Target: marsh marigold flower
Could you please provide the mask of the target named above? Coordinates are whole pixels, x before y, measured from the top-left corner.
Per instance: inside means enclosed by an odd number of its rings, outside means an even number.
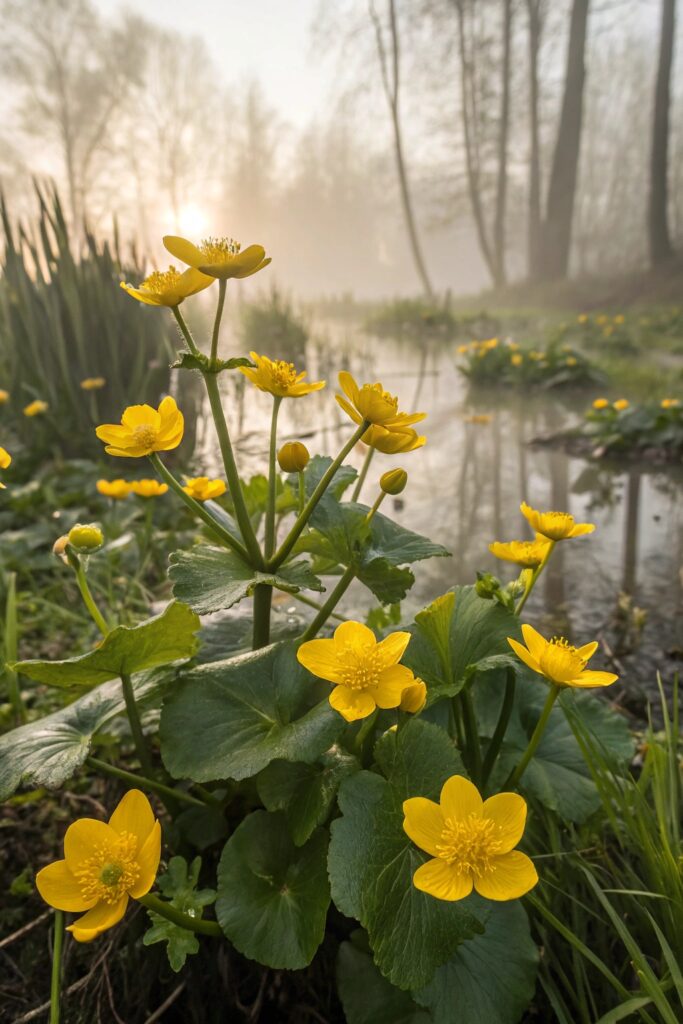
[[[157,411],[147,404],[128,407],[122,415],[120,425],[108,424],[97,427],[96,436],[106,444],[105,450],[108,454],[119,457],[144,457],[154,452],[175,449],[181,442],[184,430],[184,419],[173,398],[169,396],[162,400]]]
[[[368,421],[371,425],[361,438],[364,443],[387,454],[395,454],[408,452],[424,445],[426,439],[417,435],[412,425],[426,418],[426,413],[405,414],[398,411],[398,398],[385,391],[381,383],[358,385],[350,373],[343,371],[339,375],[339,383],[345,395],[335,395],[337,402],[356,424]]]
[[[680,404],[678,399],[672,398],[664,398],[660,404],[662,409],[667,410],[667,409],[678,408]]]
[[[523,354],[519,352],[514,352],[511,356],[510,362],[513,366],[518,367],[522,365],[524,360]]]
[[[298,442],[286,442],[280,449],[277,455],[278,463],[283,472],[292,473],[302,472],[305,468],[310,460],[310,454],[304,443]]]
[[[617,400],[613,404],[613,408],[617,411],[623,411],[629,408],[630,404],[628,400],[622,398]]]
[[[618,679],[617,674],[601,671],[593,671],[586,668],[588,662],[599,646],[596,640],[579,648],[572,647],[566,639],[560,637],[547,640],[530,625],[524,624],[521,628],[526,647],[515,639],[508,637],[508,643],[521,660],[535,672],[544,676],[557,686],[566,686],[583,688],[608,686]]]
[[[456,775],[448,779],[442,787],[439,803],[420,797],[411,798],[403,802],[404,830],[413,842],[433,858],[417,869],[413,877],[415,887],[439,899],[455,902],[469,895],[473,888],[484,898],[497,901],[517,899],[532,889],[539,879],[531,858],[514,849],[521,839],[525,828],[527,808],[525,800],[516,793],[500,793],[483,801],[476,787],[464,777]]]
[[[5,389],[0,389],[0,404],[4,404],[8,401],[10,396],[8,391],[4,390]]]
[[[77,941],[89,942],[119,922],[124,915],[130,896],[134,899],[145,895],[153,885],[160,860],[161,830],[147,798],[141,791],[133,789],[123,797],[107,823],[91,818],[81,818],[69,826],[64,839],[64,858],[45,867],[36,875],[36,885],[41,896],[51,907],[68,912],[87,912],[67,928]]]
[[[164,495],[169,489],[167,483],[162,483],[154,479],[141,479],[130,482],[130,489],[136,496],[144,498],[150,498]]]
[[[407,686],[403,691],[399,706],[399,710],[412,713],[416,713],[422,710],[426,704],[427,692],[427,688],[425,683],[421,679],[417,679],[413,684]]]
[[[239,367],[240,371],[260,390],[282,398],[298,398],[325,387],[325,381],[305,382],[306,371],[297,372],[293,364],[282,360],[275,361],[252,351],[250,357],[257,367]]]
[[[595,530],[595,525],[590,523],[577,523],[571,514],[559,511],[540,512],[531,508],[526,502],[522,502],[519,508],[535,532],[552,541],[557,541],[576,537],[591,533]]]
[[[97,390],[106,386],[106,379],[103,377],[92,377],[90,378],[86,378],[80,382],[81,389],[88,391]]]
[[[96,482],[96,489],[100,494],[113,500],[122,500],[127,499],[132,489],[132,484],[121,478],[118,478],[112,481],[101,479]]]
[[[333,638],[307,641],[298,648],[297,657],[300,663],[314,675],[336,685],[329,698],[331,706],[350,722],[367,717],[378,708],[395,708],[399,706],[405,690],[417,682],[410,668],[398,664],[411,638],[409,632],[395,632],[378,642],[370,628],[358,622],[350,621],[337,626]]]
[[[12,456],[2,447],[0,447],[0,469],[4,469],[8,468],[12,461]],[[0,481],[0,489],[6,489],[6,485]]]
[[[219,479],[210,480],[207,476],[203,476],[196,478],[188,478],[183,489],[188,495],[197,501],[207,501],[218,497],[224,494],[227,488],[225,482]]]
[[[599,411],[609,407],[610,403],[608,399],[603,397],[595,399],[592,404],[592,408]]]
[[[166,235],[163,239],[164,246],[175,257],[191,267],[212,278],[225,279],[234,278],[242,279],[264,269],[272,260],[265,257],[265,249],[260,245],[251,245],[242,251],[240,243],[231,238],[208,238],[196,246],[186,239],[178,236]]]
[[[129,283],[121,282],[120,287],[137,300],[145,304],[168,307],[176,307],[188,297],[210,286],[214,282],[214,277],[203,274],[193,268],[181,272],[171,265],[167,271],[155,271],[146,278],[137,288]]]
[[[537,568],[545,559],[549,549],[549,542],[547,538],[538,534],[534,541],[524,541],[494,542],[489,545],[489,549],[494,556],[500,559],[512,562],[525,568]]]
[[[24,407],[23,411],[24,415],[31,418],[45,413],[49,408],[48,403],[42,400],[36,399]]]

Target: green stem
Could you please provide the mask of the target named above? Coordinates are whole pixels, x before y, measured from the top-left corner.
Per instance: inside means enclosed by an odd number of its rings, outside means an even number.
[[[369,421],[363,421],[341,450],[320,480],[294,524],[290,532],[269,562],[267,568],[276,570],[288,556],[306,525],[311,515],[346,457],[371,424]]]
[[[210,365],[214,368],[217,361],[220,325],[223,313],[226,293],[227,279],[219,279],[219,293],[212,335],[210,359]]]
[[[515,610],[515,614],[519,615],[524,607],[529,596],[537,580],[547,563],[554,548],[556,542],[551,540],[543,560],[533,572],[530,581]]]
[[[486,786],[506,733],[514,701],[515,692],[516,676],[514,669],[508,668],[506,674],[506,685],[497,724],[486,753],[482,767],[481,781],[482,789]]]
[[[353,745],[355,751],[360,755],[362,752],[363,745],[368,735],[374,727],[378,714],[378,710],[376,707],[373,712],[365,718],[355,738]]]
[[[182,790],[176,790],[148,777],[141,776],[109,764],[94,757],[88,757],[86,763],[89,767],[123,781],[136,788],[143,788],[178,801],[196,806],[205,807],[209,801],[201,800]]]
[[[111,631],[104,618],[96,605],[88,584],[83,567],[79,558],[76,566],[74,566],[77,584],[85,605],[93,620],[104,637]]]
[[[269,483],[265,530],[265,554],[266,560],[272,556],[275,546],[275,511],[277,487],[276,461],[277,443],[277,423],[279,410],[282,400],[282,396],[273,396],[273,405],[271,421],[269,456],[269,474],[268,479]]]
[[[467,750],[471,777],[476,786],[480,786],[481,773],[482,769],[481,752],[477,723],[471,695],[466,686],[460,693],[460,702],[463,713],[463,718]]]
[[[256,650],[268,645],[270,638],[270,619],[273,587],[266,584],[259,584],[254,588],[253,605],[253,624],[252,649]]]
[[[325,602],[318,613],[308,626],[300,638],[301,642],[307,641],[313,638],[324,625],[333,612],[337,604],[348,588],[355,577],[355,571],[352,567],[348,567],[345,571]]]
[[[173,907],[168,903],[163,901],[150,892],[143,896],[137,897],[137,901],[151,911],[179,926],[189,931],[218,938],[223,938],[224,934],[218,923],[214,921],[194,918]]]
[[[241,543],[226,530],[206,509],[203,504],[197,501],[185,492],[181,484],[163,463],[156,452],[149,454],[150,461],[158,474],[178,496],[189,509],[208,526],[211,531],[230,547],[245,561],[249,561],[248,553]]]
[[[144,735],[134,693],[131,677],[126,673],[121,673],[122,689],[129,723],[137,755],[142,769],[146,776],[154,774],[149,750]]]
[[[18,661],[18,639],[17,616],[16,587],[16,572],[9,572],[7,576],[7,594],[5,620],[4,650],[6,663]],[[8,696],[14,715],[16,725],[24,724],[27,719],[17,673],[6,666],[5,675],[7,680]]]
[[[542,711],[528,744],[528,745],[522,758],[504,784],[504,789],[513,788],[517,786],[530,761],[534,755],[545,729],[555,701],[559,694],[560,688],[552,683]]]
[[[200,352],[194,341],[190,331],[178,306],[173,306],[171,309],[189,349],[192,354],[199,356]]]
[[[298,496],[298,512],[299,516],[303,512],[305,501],[305,479],[303,470],[298,472],[299,491]]]
[[[299,593],[290,595],[296,600],[318,611],[320,611],[324,606],[324,604],[316,601],[301,593]],[[337,620],[341,622],[347,621],[346,617],[342,615],[332,612],[329,617]]]
[[[374,448],[369,445],[362,467],[351,496],[351,501],[355,501],[358,499],[368,472],[374,453]]]
[[[221,451],[231,497],[236,517],[251,564],[254,568],[263,568],[264,561],[247,509],[226,421],[222,406],[218,385],[217,375],[213,373],[203,373],[205,383]]]
[[[60,1018],[61,972],[61,965],[64,931],[64,912],[56,909],[54,917],[54,932],[52,956],[52,964],[50,998],[50,1009],[49,1024],[59,1024]]]

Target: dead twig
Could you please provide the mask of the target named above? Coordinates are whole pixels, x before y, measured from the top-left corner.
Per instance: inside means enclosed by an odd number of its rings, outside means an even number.
[[[19,939],[32,930],[32,929],[45,920],[52,914],[51,910],[43,913],[33,920],[26,924],[16,931],[0,941],[0,949],[2,949]]]
[[[162,1014],[171,1006],[180,995],[186,986],[186,982],[182,981],[164,1002],[145,1020],[145,1024],[152,1024],[161,1019]]]

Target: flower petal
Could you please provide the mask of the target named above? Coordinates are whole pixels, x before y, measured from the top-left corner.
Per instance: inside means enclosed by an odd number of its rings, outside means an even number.
[[[137,289],[130,285],[121,282],[121,288],[134,298],[143,303],[155,306],[161,306],[162,304],[158,295],[155,294],[144,289]]]
[[[362,623],[355,621],[348,621],[339,625],[336,629],[334,635],[334,640],[335,644],[349,645],[354,648],[360,650],[364,650],[376,644],[376,640],[375,635],[371,629]]]
[[[336,653],[336,645],[334,639],[315,639],[304,643],[298,648],[297,659],[309,672],[318,677],[333,683],[341,683],[343,679]]]
[[[525,664],[534,671],[540,674],[543,674],[537,661],[533,658],[528,650],[516,640],[508,637],[507,640],[512,649]]]
[[[535,866],[529,857],[520,851],[515,850],[494,859],[490,871],[475,880],[476,891],[485,898],[497,901],[505,901],[519,898],[532,889],[538,881],[538,876]]]
[[[358,424],[362,423],[362,418],[354,407],[340,395],[335,395],[335,398],[340,407],[347,413],[352,420]]]
[[[568,535],[569,538],[573,538],[592,533],[596,529],[595,524],[587,523],[578,523],[573,526],[571,531]]]
[[[104,931],[112,927],[120,921],[124,914],[128,903],[128,896],[124,895],[116,904],[109,904],[102,901],[77,920],[68,926],[67,930],[72,932],[76,941],[83,942],[91,941]]]
[[[122,425],[133,431],[137,426],[144,425],[149,425],[157,429],[160,427],[161,421],[160,413],[148,404],[128,406],[122,415],[121,420]]]
[[[598,640],[582,646],[577,649],[577,653],[586,663],[594,654],[599,646]]]
[[[240,271],[233,276],[238,279],[243,279],[256,273],[268,266],[272,261],[272,257],[267,257],[260,262],[257,266],[252,269]]]
[[[198,268],[202,261],[202,255],[198,248],[188,240],[178,236],[166,235],[162,240],[165,247],[173,256],[192,267]]]
[[[577,678],[570,681],[567,685],[574,687],[604,687],[610,685],[618,680],[619,676],[610,672],[585,670]]]
[[[525,827],[527,812],[527,805],[525,800],[519,795],[515,793],[499,793],[489,798],[484,802],[482,812],[483,817],[494,821],[498,829],[496,839],[502,843],[500,853],[505,854],[512,850],[521,840]]]
[[[202,273],[193,267],[189,267],[181,276],[178,283],[180,291],[186,296],[191,296],[208,287],[213,284],[216,279]]]
[[[455,901],[465,898],[471,893],[473,885],[471,875],[457,872],[454,868],[441,859],[433,859],[419,867],[413,876],[413,883],[416,888],[442,900]]]
[[[525,623],[521,627],[522,634],[528,650],[535,661],[540,663],[540,659],[548,643],[545,638],[530,625]]]
[[[159,821],[155,821],[151,830],[144,843],[138,851],[135,859],[140,869],[140,875],[136,884],[129,890],[129,894],[135,899],[147,893],[154,883],[157,873],[160,859],[161,847],[161,826]]]
[[[483,804],[482,799],[476,787],[472,782],[460,775],[454,775],[445,782],[442,788],[440,796],[441,808],[445,818],[452,818],[455,822],[466,819],[471,813],[481,817]]]
[[[346,721],[351,722],[364,718],[373,713],[376,705],[372,697],[365,691],[354,690],[346,686],[338,685],[331,693],[329,699],[330,705],[342,715]]]
[[[93,906],[95,900],[87,900],[83,898],[80,885],[68,867],[66,860],[59,860],[48,865],[38,872],[35,879],[36,886],[43,900],[51,906],[57,909],[70,912],[81,912]]]
[[[411,634],[404,631],[398,631],[389,635],[377,644],[376,653],[381,660],[381,664],[386,668],[399,662],[405,651],[411,639]]]
[[[72,823],[67,830],[64,840],[64,851],[67,864],[71,869],[78,867],[82,862],[94,855],[98,846],[115,843],[118,838],[116,831],[107,823],[91,818],[81,818]]]
[[[404,801],[402,806],[404,815],[403,829],[413,842],[419,847],[433,856],[438,856],[437,845],[440,841],[444,826],[444,816],[439,805],[433,801],[422,797],[414,797]]]
[[[138,789],[132,789],[127,792],[116,807],[109,820],[109,825],[118,833],[127,832],[135,836],[137,840],[136,850],[140,850],[153,829],[155,821],[154,813],[147,797]]]
[[[406,688],[414,683],[415,679],[413,672],[405,666],[399,665],[394,665],[385,669],[380,673],[379,682],[368,690],[379,708],[393,708],[399,705],[403,693]]]
[[[356,407],[359,397],[359,388],[353,376],[347,371],[340,371],[338,378],[339,384],[342,389],[352,404]]]

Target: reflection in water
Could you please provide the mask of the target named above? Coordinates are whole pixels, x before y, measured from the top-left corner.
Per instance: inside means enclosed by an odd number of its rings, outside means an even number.
[[[312,452],[336,453],[352,427],[334,399],[338,369],[349,369],[360,382],[380,379],[387,389],[399,395],[401,409],[429,413],[422,427],[429,441],[424,449],[398,457],[376,455],[359,500],[373,502],[380,473],[401,464],[409,471],[409,483],[398,510],[387,510],[405,526],[432,537],[453,552],[453,558],[435,559],[416,565],[416,584],[403,605],[404,618],[455,583],[472,583],[477,570],[492,571],[507,581],[513,569],[488,553],[490,540],[523,539],[529,532],[518,508],[522,499],[541,509],[567,509],[578,518],[597,523],[595,535],[557,545],[542,587],[532,595],[525,614],[542,631],[561,632],[580,643],[603,635],[609,643],[619,591],[627,591],[649,615],[639,649],[621,661],[628,678],[652,690],[657,666],[669,678],[676,666],[666,655],[681,647],[680,624],[683,599],[680,576],[683,542],[683,518],[679,499],[681,478],[670,472],[623,471],[572,457],[551,448],[529,446],[528,440],[561,428],[585,410],[589,397],[567,398],[554,392],[532,395],[497,392],[470,398],[449,347],[372,339],[351,328],[334,329],[327,324],[323,339],[310,344],[307,368],[310,379],[327,379],[328,388],[303,400],[286,400],[281,407],[279,440],[302,439]],[[246,384],[241,374],[224,374],[221,378],[225,406],[243,475],[263,472],[266,465],[271,399]],[[200,451],[207,471],[220,473],[212,431],[200,432]],[[361,588],[348,594],[357,611],[368,606],[368,595]],[[360,469],[366,449],[361,444],[350,459]],[[488,423],[467,422],[472,414],[491,414]]]

